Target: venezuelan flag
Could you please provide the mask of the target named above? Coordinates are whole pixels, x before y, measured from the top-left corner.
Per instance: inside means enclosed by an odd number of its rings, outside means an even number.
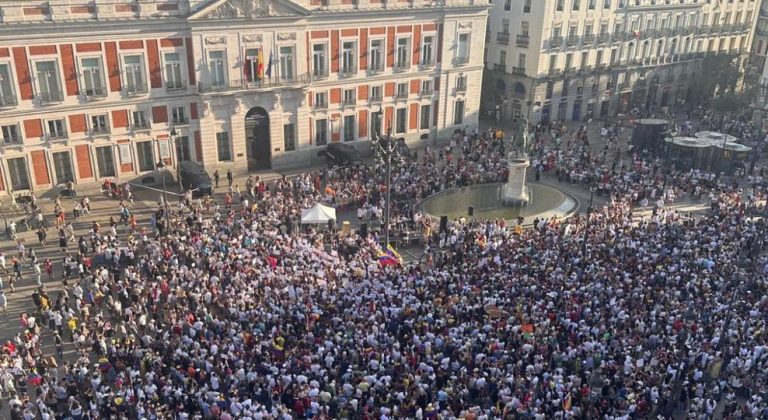
[[[401,264],[403,260],[402,257],[391,244],[387,244],[387,254],[396,259],[400,265]]]

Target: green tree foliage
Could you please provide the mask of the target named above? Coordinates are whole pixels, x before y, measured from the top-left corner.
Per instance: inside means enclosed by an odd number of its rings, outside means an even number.
[[[715,96],[723,95],[730,92],[735,92],[738,82],[742,76],[742,72],[738,64],[738,57],[734,55],[720,54],[715,55],[709,55],[704,58],[700,69],[695,76],[691,79],[690,86],[692,94],[692,100],[695,102],[705,101]]]

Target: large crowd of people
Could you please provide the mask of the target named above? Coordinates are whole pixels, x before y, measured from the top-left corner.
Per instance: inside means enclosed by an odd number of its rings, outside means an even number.
[[[748,192],[705,173],[665,171],[651,160],[606,146],[606,154],[590,149],[584,135],[563,133],[561,148],[538,139],[533,147],[534,171],[554,172],[559,181],[598,187],[608,203],[599,211],[560,220],[534,220],[532,228],[521,232],[502,220],[453,220],[444,231],[427,235],[424,259],[412,264],[382,264],[378,235],[302,227],[299,211],[320,201],[357,213],[359,220],[381,220],[384,188],[380,171],[362,166],[304,173],[270,183],[250,178],[240,193],[231,185],[223,204],[184,196],[178,203],[160,203],[147,229],[111,218],[108,226],[92,225],[62,263],[64,288],[55,292],[39,287],[31,297],[35,309],[21,315],[19,332],[1,347],[0,389],[13,419],[243,419],[344,418],[375,419],[606,418],[712,418],[717,411],[731,418],[768,418],[766,258],[760,256],[766,227],[752,215],[765,207],[761,185]],[[412,204],[424,197],[447,188],[506,179],[504,144],[495,134],[457,133],[447,147],[427,149],[406,157],[393,169],[394,223],[412,227],[423,219]],[[711,200],[711,212],[699,217],[679,213],[665,205],[686,194]],[[657,208],[650,217],[637,220],[633,212],[647,200]],[[56,355],[40,350],[53,342]]]

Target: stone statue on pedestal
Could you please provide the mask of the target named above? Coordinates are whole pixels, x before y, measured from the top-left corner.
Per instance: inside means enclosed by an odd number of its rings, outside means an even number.
[[[527,155],[528,149],[530,142],[528,128],[528,121],[526,117],[519,118],[514,131],[512,142],[512,147],[523,155]]]

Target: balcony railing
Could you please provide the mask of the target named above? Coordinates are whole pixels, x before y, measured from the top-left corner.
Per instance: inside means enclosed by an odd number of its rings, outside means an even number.
[[[464,65],[468,63],[469,61],[469,57],[467,56],[456,56],[453,61],[455,65]]]
[[[494,70],[497,71],[506,73],[506,65],[504,64],[494,64]]]
[[[63,102],[63,96],[62,92],[58,91],[50,91],[48,92],[41,92],[37,93],[36,97],[42,105],[43,104],[58,102]]]
[[[512,69],[512,73],[514,74],[521,75],[525,75],[526,71],[526,68],[524,67],[513,67]]]
[[[630,84],[627,82],[623,82],[618,85],[618,89],[621,90],[626,90],[630,88]]]
[[[354,98],[345,98],[344,100],[343,98],[342,105],[345,106],[354,106],[356,102]]]
[[[184,82],[180,81],[178,82],[170,82],[166,83],[166,90],[170,92],[171,91],[179,91],[184,90],[186,89],[186,85]]]
[[[466,92],[467,89],[466,82],[461,82],[463,83],[458,83],[455,88],[456,91],[459,92]]]
[[[563,42],[563,37],[559,36],[554,36],[550,38],[549,43],[550,47],[555,48],[562,46]]]
[[[393,67],[393,72],[398,73],[405,72],[409,70],[410,68],[410,64],[408,63],[395,63]]]
[[[586,34],[582,36],[582,41],[584,44],[588,44],[592,43],[595,39],[595,35],[593,34]]]
[[[131,96],[132,95],[137,95],[146,94],[148,91],[147,86],[144,84],[128,84],[130,85],[125,85],[123,88],[123,92],[127,95]]]
[[[92,88],[87,88],[82,91],[83,95],[86,100],[94,100],[101,99],[107,96],[107,92],[106,88],[102,87],[94,87]]]
[[[22,140],[20,135],[12,135],[10,136],[4,136],[3,139],[4,144],[9,145],[17,144],[21,144]]]
[[[379,93],[379,95],[376,95],[369,97],[369,102],[372,103],[378,103],[382,102],[382,97]]]
[[[149,130],[150,126],[148,122],[146,121],[143,121],[139,122],[135,122],[131,124],[131,129],[134,131],[138,131]]]
[[[16,97],[12,96],[0,96],[0,107],[16,106],[18,103]]]
[[[243,79],[228,80],[224,85],[218,86],[213,86],[209,84],[198,83],[198,92],[205,93],[242,90],[247,89],[251,90],[270,89],[285,87],[300,86],[308,84],[314,77],[311,77],[309,73],[305,73],[297,77],[289,79],[273,78],[260,81],[251,81]]]
[[[409,95],[407,91],[397,91],[395,97],[398,99],[407,99]]]
[[[598,43],[604,43],[609,41],[610,37],[611,36],[607,33],[601,33],[597,35],[597,39],[596,37]]]
[[[340,74],[341,72],[341,76],[346,78],[355,76],[357,73],[357,69],[354,67],[349,67],[345,68],[342,68]]]
[[[510,37],[510,33],[498,32],[496,38],[497,42],[501,44],[508,45],[509,43]]]
[[[516,38],[516,42],[517,46],[524,47],[528,47],[530,43],[530,37],[527,35],[517,35]]]
[[[68,134],[65,132],[61,132],[57,133],[50,133],[46,136],[49,142],[50,141],[64,140],[68,138]]]
[[[109,128],[105,127],[94,126],[90,131],[92,135],[105,135],[110,133]]]
[[[430,88],[431,89],[422,89],[419,94],[420,94],[420,97],[429,97],[433,96],[434,92],[434,90]]]
[[[379,66],[369,67],[367,71],[368,71],[369,74],[378,74],[383,72],[384,71],[384,67],[380,65]]]
[[[556,77],[561,75],[562,74],[562,70],[560,69],[549,69],[548,71],[548,75],[551,77]]]
[[[327,109],[328,107],[328,106],[327,102],[319,102],[314,104],[314,108],[317,109]]]
[[[173,118],[172,121],[173,125],[178,126],[184,125],[188,125],[189,123],[189,119],[185,117],[180,117],[176,118]]]
[[[575,35],[569,35],[566,40],[566,44],[569,46],[573,46],[579,43],[580,37]]]

